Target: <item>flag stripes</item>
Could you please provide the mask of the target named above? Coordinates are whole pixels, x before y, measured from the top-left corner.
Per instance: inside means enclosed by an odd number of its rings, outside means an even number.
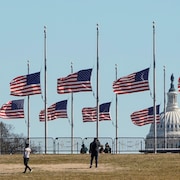
[[[59,118],[65,118],[69,117],[67,115],[67,100],[63,100],[65,101],[61,101],[53,104],[47,109],[47,120],[53,120]],[[42,110],[39,115],[39,119],[41,122],[45,121],[45,110]]]
[[[66,77],[60,78],[57,81],[57,93],[61,94],[68,93],[85,92],[92,91],[92,89],[90,81],[92,69],[85,69],[87,70],[82,70],[75,73],[71,74]]]
[[[36,73],[30,74],[22,76],[19,76],[13,79],[10,83],[10,91],[11,93],[9,94],[16,96],[26,96],[30,95],[41,94],[40,79],[40,72],[38,72]]]
[[[120,78],[117,80],[113,82],[113,91],[117,94],[126,94],[131,93],[144,91],[149,90],[149,85],[148,78],[149,68],[146,69],[135,73],[133,73],[127,76]]]
[[[154,107],[152,107],[138,111],[135,112],[130,115],[131,119],[134,124],[138,126],[142,126],[148,124],[154,123]],[[160,118],[159,109],[160,105],[157,105],[156,108],[156,123],[159,123],[160,122]]]
[[[22,100],[17,100],[9,101],[0,108],[0,118],[7,119],[13,119],[24,118],[24,99],[20,99]]]
[[[93,122],[97,121],[97,108],[95,107],[87,107],[82,109],[83,122]],[[109,102],[107,103],[101,104],[99,107],[99,121],[107,120],[111,120],[110,113],[109,114],[110,105],[111,103]]]

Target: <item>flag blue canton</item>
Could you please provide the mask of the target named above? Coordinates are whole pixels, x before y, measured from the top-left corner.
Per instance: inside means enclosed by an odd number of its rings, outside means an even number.
[[[65,100],[63,101],[57,102],[56,104],[56,108],[54,109],[59,110],[67,109],[67,100]]]
[[[23,109],[24,105],[24,100],[23,99],[21,100],[14,100],[12,101],[12,105],[11,106],[12,110],[21,109]]]
[[[148,75],[149,69],[145,69],[145,70],[140,71],[136,73],[135,77],[135,81],[141,81],[148,80]]]
[[[28,74],[27,77],[27,85],[36,84],[40,84],[40,72],[37,73],[32,74]]]
[[[77,73],[78,74],[77,79],[77,81],[90,81],[92,69],[88,69],[86,70],[82,70]]]
[[[149,109],[148,107],[148,115],[153,115],[154,113],[154,107],[150,107]],[[156,114],[160,114],[159,109],[160,105],[157,105],[156,108]]]
[[[111,103],[109,102],[110,103],[105,103],[100,105],[99,113],[100,111],[100,113],[103,112],[109,112],[110,106]]]

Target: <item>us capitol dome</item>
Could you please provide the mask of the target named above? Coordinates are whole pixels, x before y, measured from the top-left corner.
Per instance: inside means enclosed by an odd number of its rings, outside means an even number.
[[[179,149],[180,145],[180,109],[178,106],[177,98],[178,94],[178,93],[175,89],[173,84],[174,78],[173,73],[171,76],[171,81],[170,88],[167,94],[167,105],[165,109],[165,113],[163,111],[160,115],[160,123],[157,123],[156,130],[157,128],[156,138],[157,136],[157,150],[169,149],[169,152]],[[148,150],[152,150],[154,147],[154,124],[151,124],[149,133],[148,134],[146,137],[145,142],[145,149]]]

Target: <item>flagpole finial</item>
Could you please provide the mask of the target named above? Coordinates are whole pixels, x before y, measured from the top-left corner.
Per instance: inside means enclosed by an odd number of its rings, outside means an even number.
[[[46,33],[46,31],[47,27],[45,25],[44,27],[44,33]]]
[[[99,27],[99,26],[98,22],[96,25],[97,27],[97,31]]]
[[[153,28],[155,28],[155,22],[153,20]]]
[[[73,73],[73,62],[71,62],[71,73]]]

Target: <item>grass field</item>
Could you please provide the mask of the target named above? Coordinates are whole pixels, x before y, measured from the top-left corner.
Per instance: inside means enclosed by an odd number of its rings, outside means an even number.
[[[24,170],[22,155],[0,155],[0,179],[19,180],[23,179],[40,180],[55,180],[53,179],[64,180],[96,180],[137,180],[180,180],[180,154],[176,153],[177,154],[117,154],[119,155],[111,154],[99,154],[99,165],[97,169],[93,166],[90,170],[89,166],[90,156],[89,154],[67,155],[35,155],[31,154],[29,165],[34,169],[32,173],[27,172],[26,174],[22,173]]]

